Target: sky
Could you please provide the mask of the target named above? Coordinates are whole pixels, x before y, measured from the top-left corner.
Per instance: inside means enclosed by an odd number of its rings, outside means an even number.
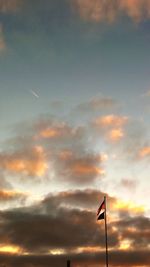
[[[148,267],[150,263],[149,255],[150,251],[150,176],[150,52],[150,0],[23,0],[0,0],[0,188],[0,266],[11,267],[17,266],[30,267],[66,266],[67,259],[70,258],[73,267],[96,267],[105,265],[105,248],[104,221],[97,221],[96,212],[105,195],[107,200],[107,215],[108,233],[109,267]]]

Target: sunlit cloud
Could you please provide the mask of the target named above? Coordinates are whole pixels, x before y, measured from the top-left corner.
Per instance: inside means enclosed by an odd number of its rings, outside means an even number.
[[[73,174],[78,176],[87,175],[101,175],[105,174],[105,171],[100,168],[99,168],[92,166],[89,165],[85,163],[80,162],[82,163],[80,163],[76,162],[72,167],[72,169],[71,167],[73,173],[75,173]]]
[[[36,146],[26,151],[20,151],[15,153],[9,154],[3,153],[5,154],[0,154],[0,167],[3,171],[7,171],[18,174],[22,174],[32,176],[37,176],[41,177],[42,176],[46,173],[48,166],[46,160],[45,153],[42,147],[38,146]]]
[[[36,135],[35,139],[41,139],[39,138],[56,140],[58,143],[63,141],[66,140],[66,141],[71,139],[72,141],[74,138],[78,138],[81,134],[82,136],[82,128],[80,127],[72,127],[70,126],[66,123],[62,121],[55,121],[51,120],[53,121],[47,121],[39,122],[39,125],[37,125],[37,132],[40,132]]]
[[[73,183],[90,183],[92,182],[99,177],[103,177],[105,175],[105,171],[102,165],[102,160],[100,156],[92,153],[86,153],[82,151],[78,150],[78,154],[70,151],[65,151],[61,152],[58,156],[61,161],[59,160],[55,161],[55,165],[54,168],[56,172],[57,176],[61,176],[64,177],[63,179],[67,180]]]
[[[48,251],[50,252],[49,253],[53,255],[62,255],[66,253],[66,250],[64,249],[52,249]]]
[[[22,192],[16,191],[10,190],[12,191],[8,190],[0,190],[0,201],[7,201],[12,200],[23,199],[27,196],[26,194]]]
[[[143,214],[145,210],[145,207],[141,205],[140,207],[140,205],[136,205],[132,202],[127,202],[119,200],[117,200],[116,203],[113,204],[114,211],[115,210],[123,212],[125,211],[127,212],[131,212],[133,214]]]
[[[121,240],[120,239],[119,249],[123,250],[127,250],[130,249],[132,243],[131,240],[125,239]]]
[[[61,133],[59,129],[57,128],[49,128],[45,129],[40,132],[40,136],[43,138],[53,138],[61,136]]]
[[[108,161],[109,157],[110,156],[106,153],[102,152],[100,155],[100,157],[102,161],[103,162]]]
[[[19,246],[13,245],[0,245],[0,253],[15,254],[19,254],[22,250]]]
[[[113,129],[109,132],[108,137],[109,140],[114,141],[118,141],[123,138],[124,134],[122,129],[118,128],[119,129]]]
[[[127,122],[128,118],[124,116],[119,116],[111,114],[112,115],[108,115],[100,117],[96,119],[95,120],[95,125],[99,126],[108,127],[120,127],[124,126]]]
[[[107,140],[114,142],[121,140],[124,136],[125,135],[124,130],[124,128],[128,121],[128,118],[124,116],[120,116],[111,114],[112,115],[107,115],[96,118],[93,123],[94,128],[100,131],[100,133],[104,135],[104,138],[105,136]]]
[[[150,156],[150,146],[145,147],[147,146],[143,147],[139,152],[139,157],[141,158],[145,158]]]

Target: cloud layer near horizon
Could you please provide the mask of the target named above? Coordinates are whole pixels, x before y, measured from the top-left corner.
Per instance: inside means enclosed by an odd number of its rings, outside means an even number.
[[[1,242],[7,246],[18,247],[21,253],[23,254],[28,252],[30,256],[11,256],[11,254],[3,261],[8,266],[13,266],[14,262],[17,264],[17,259],[20,259],[25,267],[29,259],[31,264],[35,265],[34,257],[38,260],[38,258],[42,257],[44,262],[44,256],[40,256],[41,253],[51,254],[49,256],[45,256],[45,260],[49,258],[48,262],[53,263],[53,253],[61,252],[63,256],[58,256],[58,259],[66,257],[65,255],[69,254],[75,263],[75,267],[78,261],[79,261],[79,266],[88,262],[89,266],[94,266],[90,264],[98,264],[100,257],[100,262],[104,261],[103,254],[105,253],[98,250],[105,248],[103,223],[97,224],[95,214],[95,206],[100,195],[106,194],[103,192],[92,190],[85,190],[83,191],[62,192],[55,195],[49,195],[40,203],[32,206],[11,210],[1,212]],[[128,263],[128,266],[148,264],[148,260],[149,228],[150,220],[140,214],[133,218],[133,212],[125,217],[120,213],[119,217],[112,221],[108,220],[109,246],[112,250],[110,253],[110,261],[113,266],[126,266]],[[110,205],[111,212],[110,215],[114,212],[116,213],[115,203],[117,202],[117,198],[112,198],[108,196],[108,205]],[[2,252],[0,255],[0,262],[2,262],[5,257]],[[128,246],[123,249],[123,245],[126,240]],[[137,257],[134,257],[140,253],[141,260]],[[92,258],[90,262],[89,258],[90,254]],[[14,261],[9,264],[8,262],[12,260]],[[121,261],[124,256],[125,261]],[[80,257],[84,260],[80,262]],[[55,267],[57,262],[55,258]],[[85,208],[81,211],[81,207]],[[97,250],[97,254],[93,252]],[[128,207],[125,211],[128,212]],[[88,210],[90,206],[92,209]],[[36,256],[31,256],[35,254]]]

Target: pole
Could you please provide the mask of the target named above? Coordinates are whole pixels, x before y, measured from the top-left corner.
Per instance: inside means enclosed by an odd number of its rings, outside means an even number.
[[[105,217],[104,215],[105,221],[105,235],[106,249],[106,267],[108,267],[108,248],[107,235],[107,224],[106,211],[106,196],[104,196],[105,210]]]
[[[70,260],[67,260],[67,267],[70,267]]]

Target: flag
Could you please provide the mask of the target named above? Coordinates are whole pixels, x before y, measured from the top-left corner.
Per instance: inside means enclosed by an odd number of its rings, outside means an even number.
[[[97,211],[97,220],[101,220],[105,218],[104,215],[105,217],[105,201],[104,199]]]

